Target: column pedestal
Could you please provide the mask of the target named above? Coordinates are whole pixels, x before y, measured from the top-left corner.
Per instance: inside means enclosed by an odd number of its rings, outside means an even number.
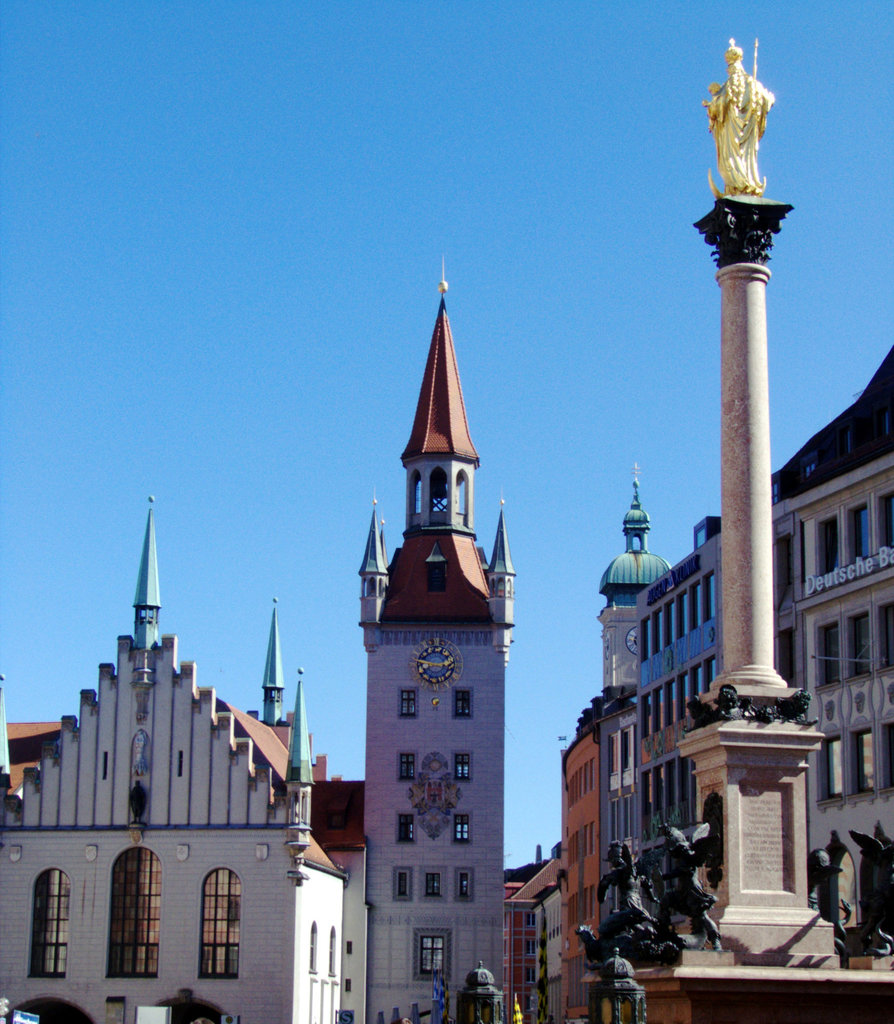
[[[834,951],[833,926],[807,907],[806,755],[820,746],[822,734],[808,726],[780,722],[724,721],[691,732],[678,744],[681,755],[694,760],[699,807],[713,794],[712,829],[722,833],[722,876],[716,888],[717,902],[710,915],[720,929],[723,949],[733,952],[737,963],[768,966],[837,966],[838,958]]]

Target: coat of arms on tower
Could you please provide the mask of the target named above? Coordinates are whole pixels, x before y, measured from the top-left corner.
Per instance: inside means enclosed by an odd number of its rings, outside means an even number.
[[[451,811],[461,798],[461,790],[451,779],[448,759],[438,752],[430,752],[423,759],[418,777],[409,788],[408,795],[411,804],[416,811],[423,829],[430,838],[436,838],[449,823]]]

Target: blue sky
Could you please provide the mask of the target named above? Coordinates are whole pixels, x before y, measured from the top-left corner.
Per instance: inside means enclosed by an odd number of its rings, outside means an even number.
[[[624,544],[620,528],[638,461],[652,549],[674,563],[690,550],[694,523],[719,509],[719,295],[709,250],[691,225],[712,207],[706,175],[715,155],[701,102],[725,73],[723,54],[732,35],[750,55],[759,36],[759,79],[777,95],[760,152],[769,196],[795,206],[777,241],[768,296],[774,468],[855,397],[892,345],[891,62],[894,8],[888,3],[397,3],[6,3],[0,8],[2,434],[0,662],[10,720],[52,719],[78,710],[78,690],[96,686],[98,663],[115,660],[116,635],[128,633],[148,494],[156,495],[163,631],[179,633],[181,658],[197,661],[198,681],[244,709],[258,707],[272,597],[277,595],[289,692],[302,665],[316,751],[329,753],[331,772],[362,777],[365,677],[357,576],[375,490],[392,551],[403,527],[403,448],[409,435],[446,258],[449,309],[473,439],[482,458],[475,491],[478,538],[490,552],[502,492],[518,579],[517,628],[508,675],[506,863],[522,863],[560,839],[560,742],[601,684],[599,577]]]

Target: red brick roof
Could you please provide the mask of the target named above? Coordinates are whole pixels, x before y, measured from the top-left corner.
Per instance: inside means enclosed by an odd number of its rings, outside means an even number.
[[[450,326],[443,297],[432,337],[411,435],[402,457],[403,461],[424,454],[453,454],[474,459],[478,464],[478,455],[470,437]]]
[[[55,742],[59,739],[61,732],[60,722],[56,722],[8,723],[7,731],[10,761],[9,769],[11,780],[9,792],[14,793],[22,786],[25,768],[39,765],[43,743]]]
[[[513,899],[522,900],[535,900],[554,888],[558,883],[558,875],[561,864],[560,859],[556,858],[548,861],[543,865],[540,871],[512,896]]]
[[[479,552],[473,537],[451,533],[439,534],[426,533],[407,538],[396,554],[392,565],[388,594],[382,616],[382,621],[426,621],[449,622],[492,621],[487,600],[488,590]],[[447,562],[446,589],[442,592],[429,592],[428,587],[428,572],[426,562],[436,542]]]

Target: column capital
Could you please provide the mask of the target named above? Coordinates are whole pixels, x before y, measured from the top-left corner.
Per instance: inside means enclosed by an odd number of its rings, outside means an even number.
[[[705,242],[713,247],[713,256],[719,268],[741,263],[766,264],[769,260],[773,242],[772,235],[779,233],[782,219],[794,208],[790,205],[758,197],[720,197],[711,212],[693,225],[704,236]]]

